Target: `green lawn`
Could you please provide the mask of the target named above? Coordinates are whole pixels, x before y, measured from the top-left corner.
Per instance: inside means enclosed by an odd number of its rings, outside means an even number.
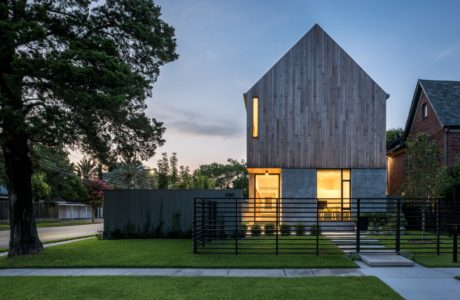
[[[438,256],[439,255],[433,254],[414,254],[414,256],[413,260],[422,265],[426,267],[455,267],[459,268],[460,266],[460,262],[454,263],[452,258],[452,254],[442,254]]]
[[[436,253],[437,244],[436,235],[432,233],[427,233],[422,237],[421,232],[410,231],[401,236],[400,245],[401,252],[409,252],[413,254],[413,260],[427,267],[460,267],[460,263],[453,263],[452,258],[452,238],[446,235],[440,235],[440,249],[441,253],[438,257]],[[379,240],[379,243],[389,248],[395,249],[395,241],[393,235],[375,235],[367,237]]]
[[[79,225],[92,224],[91,220],[57,220],[55,221],[37,221],[37,226],[38,228],[47,227],[68,226]],[[5,230],[9,230],[9,226],[10,225],[2,223],[4,224],[0,224],[0,231]]]
[[[278,278],[233,278],[211,277],[57,277],[9,277],[0,279],[0,289],[5,299],[31,299],[35,300],[44,299],[264,299],[355,299],[402,299],[399,295],[377,278],[373,277],[327,277],[282,279]]]
[[[0,268],[43,267],[184,267],[207,268],[306,268],[353,268],[358,266],[343,254],[326,254],[317,256],[313,254],[285,254],[277,256],[270,254],[259,254],[255,255],[249,254],[238,255],[230,254],[192,254],[192,240],[164,239],[124,240],[104,240],[91,239],[78,242],[47,248],[41,254],[10,258],[6,257],[0,258]]]

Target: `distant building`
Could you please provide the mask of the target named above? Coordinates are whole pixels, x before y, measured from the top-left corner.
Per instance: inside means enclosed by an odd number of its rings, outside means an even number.
[[[387,167],[388,171],[387,186],[387,195],[399,195],[401,187],[406,179],[406,150],[404,144],[408,137],[413,136],[422,132],[431,137],[435,142],[441,154],[443,166],[452,166],[460,157],[460,81],[418,80],[412,102],[403,136],[401,139],[393,143],[389,148],[387,152]]]

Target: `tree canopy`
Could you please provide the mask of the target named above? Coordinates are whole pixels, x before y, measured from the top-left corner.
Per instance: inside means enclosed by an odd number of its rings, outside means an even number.
[[[157,147],[164,143],[163,135],[165,128],[161,122],[147,117],[145,99],[149,97],[162,65],[177,59],[174,29],[162,20],[160,8],[149,0],[72,0],[64,1],[44,0],[0,1],[0,144],[4,153],[6,180],[10,200],[10,244],[9,255],[16,255],[39,252],[42,246],[37,236],[35,223],[32,212],[32,162],[29,157],[31,145],[38,143],[48,146],[66,146],[79,149],[103,163],[109,163],[121,158],[145,160],[153,156]]]

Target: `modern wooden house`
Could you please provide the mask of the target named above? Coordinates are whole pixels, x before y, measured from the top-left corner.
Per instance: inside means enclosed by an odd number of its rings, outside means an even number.
[[[251,88],[243,95],[247,114],[247,160],[250,177],[250,210],[245,213],[243,219],[248,222],[268,221],[275,213],[274,198],[281,198],[281,215],[283,208],[283,200],[290,198],[308,198],[313,205],[317,200],[321,211],[319,217],[323,221],[349,220],[351,206],[349,198],[366,197],[385,198],[386,182],[386,161],[385,136],[386,100],[389,96],[319,25],[315,25]],[[259,213],[258,205],[273,208]]]
[[[399,195],[402,184],[405,182],[406,176],[405,170],[406,150],[404,144],[407,138],[422,132],[428,135],[434,140],[441,155],[443,165],[447,166],[451,166],[460,159],[460,81],[455,81],[418,80],[415,90],[404,132],[403,137],[392,145],[387,153],[388,159],[388,195]]]

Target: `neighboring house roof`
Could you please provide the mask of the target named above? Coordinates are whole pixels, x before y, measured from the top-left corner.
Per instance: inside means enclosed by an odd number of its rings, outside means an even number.
[[[460,81],[446,81],[424,80],[420,80],[418,81],[432,105],[441,123],[444,127],[453,126],[460,126]]]
[[[425,93],[442,127],[460,127],[460,81],[431,80],[419,79],[414,93],[405,129],[403,138],[393,142],[389,147],[388,153],[403,147],[405,141],[410,131],[422,91]]]

